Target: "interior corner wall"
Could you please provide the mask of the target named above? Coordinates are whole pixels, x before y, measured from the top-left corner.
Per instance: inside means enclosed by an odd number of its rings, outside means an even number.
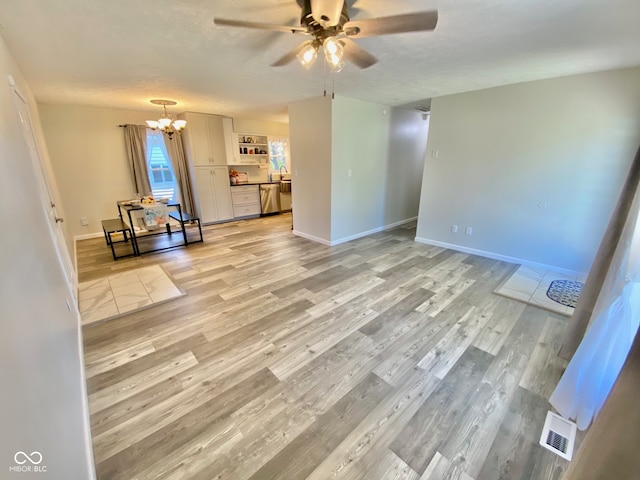
[[[333,243],[345,240],[384,227],[387,162],[389,130],[389,116],[388,107],[352,99],[336,96],[332,103],[331,204],[331,239]]]
[[[287,137],[289,136],[289,126],[287,123],[268,121],[257,120],[255,119],[243,117],[233,117],[233,128],[235,132],[239,133],[258,134],[274,136]]]
[[[469,251],[581,272],[589,270],[640,139],[640,67],[536,81],[437,98],[432,101],[428,148],[424,171],[416,240]],[[451,225],[458,225],[458,233],[451,233]],[[466,227],[472,227],[472,236],[465,235]]]
[[[422,181],[427,145],[427,136],[429,128],[429,116],[416,111],[397,107],[391,109],[390,118],[389,143],[386,170],[384,225],[395,225],[418,216]]]
[[[38,106],[43,130],[61,197],[65,210],[67,228],[72,242],[74,237],[83,235],[101,233],[101,220],[116,217],[117,213],[116,200],[129,198],[136,192],[126,154],[123,130],[117,126],[125,123],[144,124],[149,117],[148,112],[78,106],[41,104]],[[81,226],[81,217],[87,217],[88,226]]]
[[[52,478],[85,479],[95,478],[91,449],[86,391],[84,380],[79,320],[76,309],[68,307],[70,294],[41,202],[32,163],[14,105],[11,90],[7,83],[7,76],[12,75],[20,92],[28,98],[33,129],[39,148],[44,152],[34,97],[19,70],[18,64],[0,37],[0,153],[3,174],[0,178],[0,214],[6,227],[3,231],[0,252],[0,341],[0,423],[2,430],[0,437],[0,470],[5,472],[2,478],[36,478],[40,474],[11,471],[22,466],[15,461],[16,453],[23,451],[30,456],[35,450],[43,456],[39,468],[47,467],[43,477]],[[18,462],[26,460],[18,455]]]
[[[292,198],[293,226],[295,234],[327,244],[331,242],[331,147],[332,143],[331,116],[332,106],[330,97],[318,97],[289,104],[290,151],[292,160]]]

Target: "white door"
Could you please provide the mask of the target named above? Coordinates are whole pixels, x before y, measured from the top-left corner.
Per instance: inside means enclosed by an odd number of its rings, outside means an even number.
[[[59,260],[63,268],[70,292],[77,306],[77,276],[66,245],[62,225],[64,219],[58,216],[50,182],[35,140],[26,97],[19,92],[10,77],[9,83],[13,92],[14,105],[22,127],[23,135],[29,155],[32,161],[32,165],[39,188],[41,204],[46,217]]]

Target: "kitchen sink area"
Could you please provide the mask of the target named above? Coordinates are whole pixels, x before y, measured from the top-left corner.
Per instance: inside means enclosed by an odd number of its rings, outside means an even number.
[[[292,186],[291,175],[287,172],[274,172],[268,177],[262,172],[255,173],[246,168],[250,172],[237,172],[237,176],[231,187],[231,195],[233,206],[234,218],[244,218],[278,214],[291,211],[291,190]]]
[[[287,173],[281,174],[279,189],[280,193],[280,212],[292,211],[291,200],[291,190],[292,192],[291,174]]]

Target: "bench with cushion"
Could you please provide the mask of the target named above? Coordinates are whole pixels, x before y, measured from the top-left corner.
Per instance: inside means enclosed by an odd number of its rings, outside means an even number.
[[[199,234],[199,239],[191,242],[187,240],[187,244],[190,243],[203,242],[203,238],[200,220],[199,218],[189,213],[183,211],[181,212],[182,218],[179,212],[175,211],[169,212],[170,219],[171,218],[181,223],[181,227],[186,236],[185,223],[196,223],[198,228]]]
[[[105,237],[105,240],[108,246],[110,246],[114,260],[127,256],[136,255],[136,246],[133,241],[129,242],[132,238],[130,226],[120,218],[115,218],[113,219],[102,220],[102,226]],[[114,247],[114,243],[126,243],[131,243],[132,249],[132,253],[125,255],[117,256]],[[114,242],[114,241],[111,235],[115,233],[122,233],[123,237],[123,240]]]

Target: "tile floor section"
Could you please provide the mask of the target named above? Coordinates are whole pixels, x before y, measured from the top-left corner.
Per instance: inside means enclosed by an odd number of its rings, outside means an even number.
[[[100,279],[84,282],[79,285],[79,306],[83,325],[89,324],[109,319],[169,300],[183,296],[184,292],[177,288],[161,266],[155,265],[111,275]]]
[[[586,282],[586,275],[574,276],[542,269],[521,265],[502,285],[495,290],[495,293],[510,298],[558,313],[568,316],[572,315],[575,309],[556,302],[548,297],[546,293],[552,281],[557,280],[566,280]]]

